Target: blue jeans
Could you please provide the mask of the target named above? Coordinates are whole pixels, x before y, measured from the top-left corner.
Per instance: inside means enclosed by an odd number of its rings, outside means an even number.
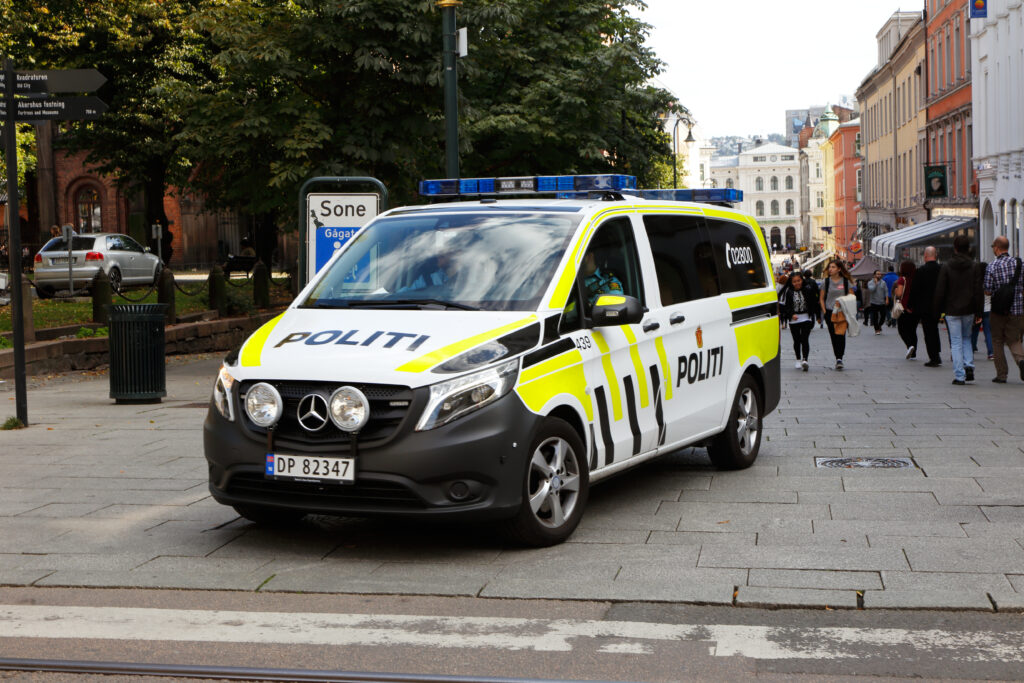
[[[955,379],[963,381],[966,376],[965,367],[974,367],[973,350],[971,343],[971,336],[974,319],[974,315],[952,316],[947,315],[945,319],[947,329],[949,333]]]

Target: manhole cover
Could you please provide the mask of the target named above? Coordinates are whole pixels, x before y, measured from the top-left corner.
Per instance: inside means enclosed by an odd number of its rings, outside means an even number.
[[[915,467],[910,458],[898,457],[891,458],[873,457],[815,457],[816,466],[820,468],[842,468],[846,469],[859,468],[878,468],[885,469],[908,468]]]

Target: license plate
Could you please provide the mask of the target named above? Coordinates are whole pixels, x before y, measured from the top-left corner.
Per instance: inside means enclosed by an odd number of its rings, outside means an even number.
[[[50,259],[52,265],[60,265],[68,263],[68,257],[54,257]]]
[[[319,457],[279,454],[266,454],[265,475],[269,478],[318,483],[322,482],[351,483],[355,482],[355,460],[348,458]]]

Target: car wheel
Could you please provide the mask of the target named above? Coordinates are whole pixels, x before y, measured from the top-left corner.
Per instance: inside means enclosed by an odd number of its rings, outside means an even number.
[[[576,431],[565,421],[555,418],[547,418],[542,425],[531,445],[523,476],[522,501],[516,516],[507,522],[507,533],[513,540],[526,545],[538,547],[554,545],[569,537],[580,521],[588,498],[589,486],[589,474],[584,445]]]
[[[36,292],[39,299],[50,299],[55,295],[55,290],[52,288],[44,286],[40,286],[36,285]]]
[[[299,521],[305,516],[304,512],[290,509],[278,508],[249,504],[236,504],[231,507],[242,517],[259,525],[268,526],[279,526],[291,524]]]
[[[708,444],[708,453],[712,462],[717,468],[725,470],[743,469],[752,465],[756,459],[759,449],[762,431],[761,412],[763,403],[757,382],[750,375],[744,374],[741,379],[729,416],[725,429]]]
[[[122,279],[120,271],[116,266],[112,266],[107,275],[110,283],[111,289],[114,292],[119,292],[121,288]]]

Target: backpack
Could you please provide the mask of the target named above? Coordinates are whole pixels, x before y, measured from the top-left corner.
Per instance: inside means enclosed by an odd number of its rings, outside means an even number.
[[[1015,291],[1020,278],[1022,262],[1019,256],[1016,260],[1016,266],[1013,278],[1008,282],[998,287],[991,295],[991,312],[1000,315],[1009,315],[1013,305],[1015,296]]]

